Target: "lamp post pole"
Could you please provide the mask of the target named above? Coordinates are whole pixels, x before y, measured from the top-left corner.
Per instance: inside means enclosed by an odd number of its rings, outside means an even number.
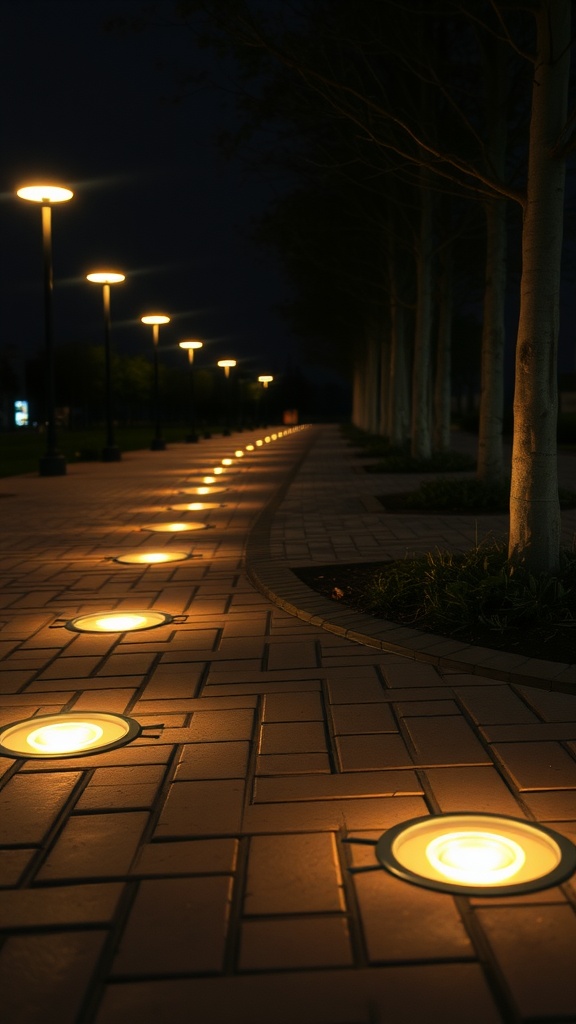
[[[151,444],[151,450],[164,450],[166,446],[165,442],[162,438],[159,397],[159,369],[158,356],[159,334],[159,326],[170,322],[170,317],[162,314],[154,314],[141,317],[141,322],[152,326],[154,357],[154,410],[155,434]]]
[[[258,375],[258,382],[262,384],[262,390],[261,394],[262,402],[262,411],[264,419],[264,425],[267,421],[267,412],[268,412],[266,400],[266,396],[264,392],[268,387],[273,380],[274,379],[272,375]]]
[[[111,352],[110,335],[110,285],[124,281],[125,275],[110,271],[92,273],[87,275],[87,280],[93,283],[102,283],[103,294],[104,332],[105,356],[105,397],[106,419],[106,444],[102,451],[102,460],[108,462],[121,460],[121,452],[115,441],[112,399]]]
[[[230,428],[231,412],[230,408],[231,400],[231,390],[230,369],[236,366],[236,360],[232,359],[223,359],[218,361],[218,366],[224,369],[225,379],[225,423],[223,433],[224,436],[230,436]]]
[[[56,430],[53,312],[52,306],[53,290],[51,203],[69,201],[74,193],[69,189],[54,185],[39,184],[22,187],[16,191],[19,198],[41,204],[43,259],[45,357],[46,357],[46,451],[39,461],[39,475],[44,476],[66,475],[66,462],[64,456],[57,451]]]
[[[190,431],[186,438],[186,442],[197,443],[199,438],[196,429],[195,403],[194,388],[194,351],[203,347],[203,343],[198,340],[185,340],[178,343],[179,347],[186,351],[188,355],[190,386]]]

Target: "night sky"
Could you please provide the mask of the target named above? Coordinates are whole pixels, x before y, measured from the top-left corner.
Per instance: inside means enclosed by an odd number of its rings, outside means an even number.
[[[205,69],[211,79],[225,80],[227,72],[211,55],[197,50],[188,32],[172,23],[170,3],[159,5],[167,23],[139,32],[119,33],[104,30],[108,18],[139,13],[140,2],[51,2],[3,2],[0,11],[0,132],[2,151],[0,278],[1,343],[7,353],[30,354],[43,347],[42,266],[40,206],[15,198],[18,186],[47,178],[75,190],[73,201],[53,207],[54,302],[56,343],[100,344],[103,327],[100,287],[86,283],[85,274],[103,266],[126,273],[127,281],[112,290],[113,341],[118,350],[133,354],[151,350],[151,331],[138,322],[146,312],[165,312],[174,319],[161,333],[161,345],[170,348],[188,336],[205,340],[202,360],[206,366],[227,355],[242,360],[248,373],[280,372],[297,346],[272,306],[285,297],[286,287],[270,253],[264,252],[247,237],[253,220],[282,186],[247,171],[240,159],[225,160],[214,141],[219,132],[235,127],[233,103],[209,84],[194,88],[178,103],[178,71]]]

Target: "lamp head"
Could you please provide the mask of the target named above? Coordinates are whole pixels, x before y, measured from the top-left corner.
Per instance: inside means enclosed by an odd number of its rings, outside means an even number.
[[[74,193],[69,189],[59,186],[51,184],[33,184],[35,185],[24,186],[17,190],[17,197],[30,201],[45,204],[55,203],[67,201],[72,198]]]
[[[112,284],[119,283],[125,280],[125,275],[117,272],[109,271],[103,271],[99,272],[96,272],[86,275],[88,281],[93,283],[108,284]]]
[[[165,324],[170,322],[170,317],[165,315],[159,314],[152,314],[140,317],[141,322],[147,325],[156,325]]]

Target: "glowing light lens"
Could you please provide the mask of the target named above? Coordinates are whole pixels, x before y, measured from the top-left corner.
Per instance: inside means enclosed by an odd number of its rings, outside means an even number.
[[[148,564],[152,565],[189,559],[189,554],[182,552],[170,552],[131,552],[117,557],[114,561],[130,564]]]
[[[187,523],[181,522],[174,522],[170,523],[164,523],[152,524],[142,527],[142,529],[154,532],[166,532],[173,533],[186,532],[204,529],[206,529],[206,524],[202,522],[191,522]]]
[[[273,433],[271,436],[272,440],[276,440],[278,436],[276,433]]]
[[[518,843],[508,837],[488,832],[467,832],[463,831],[441,835],[432,840],[426,848],[426,856],[434,868],[447,878],[454,881],[479,885],[489,885],[501,882],[514,876],[525,863],[525,855]]]
[[[52,203],[68,201],[72,198],[74,193],[69,189],[58,186],[46,184],[40,184],[23,187],[17,190],[18,197],[30,201],[42,203]]]
[[[213,471],[214,475],[222,475],[225,471],[225,469],[221,466],[216,466],[218,467],[214,467]]]
[[[98,272],[87,274],[87,280],[94,283],[109,284],[122,283],[125,279],[125,275],[119,273],[105,271],[107,272]]]
[[[232,458],[223,458],[222,461],[222,465],[225,466],[229,466],[233,465],[234,461]]]
[[[67,628],[82,632],[127,632],[156,627],[171,621],[171,616],[164,612],[148,611],[140,612],[122,612],[96,613],[80,616],[66,623]]]
[[[238,458],[244,457],[244,451],[242,450],[236,450],[235,453],[235,457]]]
[[[258,448],[264,444],[263,440],[259,439],[255,441],[255,443]]]
[[[271,438],[270,436],[266,436],[264,439],[265,444],[266,443],[270,443],[271,442]]]
[[[140,318],[142,323],[149,325],[158,325],[165,324],[170,322],[170,317],[165,315],[157,314],[147,315]]]
[[[41,727],[31,732],[27,737],[28,744],[40,753],[49,754],[69,752],[73,750],[82,750],[95,744],[103,735],[103,729],[95,723],[73,721],[53,724]]]
[[[176,504],[171,506],[172,510],[179,511],[201,511],[222,507],[217,502],[192,502],[188,503]]]
[[[248,444],[246,447],[246,451],[253,451],[255,446],[252,444]]]
[[[211,475],[208,475],[203,477],[203,483],[206,484],[212,484],[216,482],[215,477]]]

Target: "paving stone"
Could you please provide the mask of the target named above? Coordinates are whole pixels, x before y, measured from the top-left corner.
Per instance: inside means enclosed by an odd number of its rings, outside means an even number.
[[[154,654],[125,654],[113,654],[108,656],[97,672],[97,676],[105,676],[128,675],[132,676],[139,675],[143,677],[147,674],[153,664],[154,658]]]
[[[546,723],[538,722],[534,724],[516,725],[492,725],[481,727],[480,732],[484,739],[489,743],[512,741],[518,742],[552,740],[567,741],[576,740],[576,723]]]
[[[39,759],[25,762],[21,769],[22,773],[34,773],[44,770],[68,770],[78,768],[85,770],[100,767],[106,767],[153,764],[166,764],[172,755],[173,747],[165,744],[146,745],[137,743],[115,749],[107,753],[87,755],[83,757],[60,759]]]
[[[476,723],[484,725],[496,723],[501,724],[507,723],[516,724],[534,722],[538,721],[536,714],[529,708],[523,700],[508,687],[489,685],[487,680],[487,685],[480,687],[476,686],[472,687],[458,686],[456,692],[459,698]]]
[[[345,907],[334,834],[325,833],[312,834],[255,836],[251,839],[248,861],[244,915],[292,914],[343,911]]]
[[[320,694],[315,692],[301,692],[292,694],[288,693],[268,693],[264,696],[262,721],[267,724],[273,722],[323,721],[323,708]]]
[[[222,970],[231,893],[231,880],[227,875],[201,878],[174,878],[142,880],[111,969],[114,975],[150,976],[167,974],[217,972]]]
[[[236,742],[200,743],[186,744],[183,749],[175,773],[175,780],[179,781],[199,779],[217,779],[244,778],[247,771],[250,743],[238,741]]]
[[[69,818],[55,845],[49,853],[37,876],[38,881],[45,881],[122,876],[126,874],[137,850],[144,829],[148,820],[148,813],[140,811],[122,811],[115,813],[81,814]]]
[[[576,1018],[576,974],[574,970],[574,950],[576,946],[576,918],[570,906],[539,906],[476,909],[475,914],[489,942],[510,991],[520,1019],[561,1019],[568,1020]]]
[[[299,754],[291,753],[285,754],[257,755],[255,772],[256,776],[279,775],[293,775],[315,773],[331,773],[331,767],[330,760],[327,752],[308,752]]]
[[[323,722],[289,722],[262,724],[258,750],[260,754],[274,754],[291,753],[322,752],[326,750],[326,734]]]
[[[0,887],[16,886],[18,883],[36,851],[33,849],[2,849],[0,852]]]
[[[131,871],[132,875],[153,877],[158,876],[168,876],[206,874],[231,874],[235,871],[238,852],[238,840],[230,838],[213,839],[173,842],[156,842],[143,846]]]
[[[318,664],[318,652],[316,643],[311,641],[303,640],[297,644],[278,641],[269,644],[268,651],[267,667],[269,671],[278,670],[315,668]]]
[[[166,698],[177,698],[196,697],[199,689],[204,669],[204,663],[191,665],[187,663],[183,665],[179,664],[162,664],[156,669],[147,683],[144,690],[144,700],[148,701]]]
[[[150,784],[115,786],[94,786],[90,783],[78,799],[75,810],[80,812],[85,811],[131,810],[152,809],[158,794],[158,785]]]
[[[271,921],[259,920],[243,922],[238,965],[239,970],[268,970],[319,967],[350,966],[353,961],[347,922],[345,916],[336,915],[328,917],[297,917]]]
[[[524,812],[495,768],[491,766],[476,767],[472,766],[426,768],[425,774],[440,811],[444,813],[464,810],[511,815],[515,817],[524,817]]]
[[[171,786],[154,835],[159,838],[205,835],[218,835],[238,833],[240,829],[243,804],[244,782],[239,780],[212,780],[208,781],[190,781],[176,782]]]
[[[295,832],[299,830],[314,831],[324,831],[377,829],[381,832],[386,828],[412,817],[418,817],[428,813],[425,801],[417,797],[400,796],[379,798],[322,799],[299,802],[270,803],[247,806],[243,815],[242,830],[247,834]]]
[[[41,773],[28,775],[14,775],[0,792],[0,843],[5,846],[32,845],[40,845],[81,778],[80,773],[72,771]]]
[[[16,929],[60,926],[105,925],[111,923],[123,889],[122,883],[103,883],[69,886],[47,887],[0,892],[0,918],[3,929],[11,931]]]
[[[336,737],[336,744],[341,772],[346,772],[408,767],[413,765],[413,760],[407,749],[403,739],[397,734],[380,733],[371,735],[348,735]]]
[[[436,669],[429,665],[407,661],[403,664],[383,664],[383,673],[387,683],[391,688],[410,687],[438,687],[442,680]]]
[[[337,670],[332,669],[327,679],[327,684],[330,703],[335,704],[370,703],[379,702],[383,699],[384,689],[381,683],[376,677],[373,670],[368,673],[366,677],[362,678],[360,671],[356,672],[346,671],[346,677],[344,678],[337,674]]]
[[[2,1012],[8,1024],[33,1024],[51,1019],[59,1024],[77,1024],[87,988],[94,974],[107,934],[102,930],[86,931],[61,931],[9,936],[0,951],[0,989],[2,993]]]
[[[393,705],[395,711],[399,718],[416,717],[426,716],[435,717],[445,715],[449,716],[462,714],[455,701],[447,699],[445,700],[438,700],[422,701],[418,700],[410,702],[400,702]]]
[[[450,896],[410,885],[381,869],[354,875],[354,880],[369,960],[371,963],[384,962],[474,958],[474,951],[454,901]]]
[[[254,717],[252,711],[247,709],[233,709],[218,711],[194,711],[190,728],[190,742],[205,741],[238,740],[247,740],[251,739]]]
[[[471,728],[463,719],[443,716],[436,719],[412,717],[405,719],[405,727],[414,746],[418,761],[423,764],[476,764],[491,763],[488,755]]]
[[[380,1020],[400,1024],[414,1024],[422,1015],[422,993],[426,993],[428,1016],[426,1024],[501,1024],[501,1019],[480,966],[470,963],[392,966],[358,970],[309,970],[227,976],[220,978],[179,979],[135,984],[116,984],[107,988],[95,1024],[124,1024],[132,1018],[143,1024],[157,1024],[163,1014],[169,1019],[177,1020],[182,1006],[193,1006],[202,1024],[218,1024],[233,1019],[235,1024],[270,1024],[270,1007],[274,1006],[274,1024],[366,1024],[373,1024],[378,1013]]]
[[[547,790],[543,792],[532,792],[523,794],[523,801],[539,822],[566,821],[572,821],[576,819],[576,788],[561,790]]]
[[[390,707],[386,704],[377,705],[371,704],[340,704],[331,706],[331,715],[335,734],[339,735],[362,733],[398,732],[398,728]]]
[[[518,691],[524,700],[544,721],[551,722],[575,721],[576,694],[557,693],[533,687],[518,686]]]
[[[532,742],[523,743],[506,743],[494,744],[492,748],[511,775],[519,790],[576,789],[576,761],[568,755],[559,743],[549,742],[536,743]]]
[[[72,703],[71,707],[76,711],[81,710],[103,710],[109,713],[116,713],[123,714],[136,693],[136,689],[97,689],[81,693]]]
[[[318,777],[311,776],[287,779],[277,778],[259,778],[254,785],[254,803],[336,799],[351,797],[409,795],[420,795],[423,791],[416,772],[408,770],[386,771],[350,772]]]

